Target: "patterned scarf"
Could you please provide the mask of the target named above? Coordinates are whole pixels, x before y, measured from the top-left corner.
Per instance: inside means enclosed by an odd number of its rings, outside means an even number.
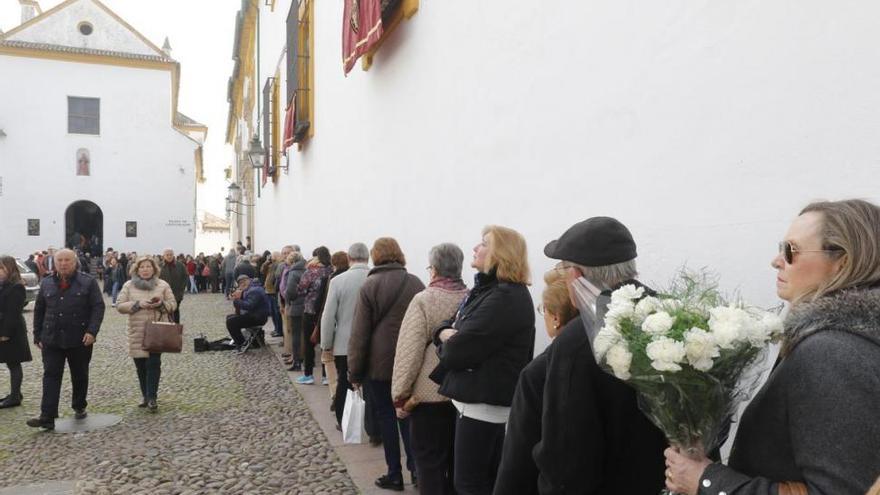
[[[437,277],[429,283],[429,287],[434,287],[450,291],[455,291],[466,290],[468,286],[466,286],[461,278],[454,279],[449,277]]]

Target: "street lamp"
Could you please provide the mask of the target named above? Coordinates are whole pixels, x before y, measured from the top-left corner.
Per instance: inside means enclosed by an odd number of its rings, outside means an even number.
[[[262,145],[257,133],[256,132],[251,140],[247,152],[248,158],[254,170],[256,171],[258,198],[261,197],[261,186],[262,178],[260,173],[265,164],[266,156],[266,152]]]
[[[263,147],[258,135],[256,133],[251,140],[247,153],[252,166],[255,170],[259,171],[264,167],[266,155],[265,149]]]
[[[228,194],[226,198],[226,213],[235,213],[237,216],[242,214],[234,209],[234,205],[240,205],[250,207],[255,206],[252,204],[247,204],[240,201],[242,192],[240,187],[234,182],[228,186]]]

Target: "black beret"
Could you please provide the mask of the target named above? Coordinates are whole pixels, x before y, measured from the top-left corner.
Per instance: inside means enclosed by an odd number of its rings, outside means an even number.
[[[622,223],[612,217],[593,217],[576,224],[569,228],[560,238],[549,243],[544,247],[544,252],[549,258],[573,262],[585,266],[606,266],[628,261],[637,258],[636,245],[630,232]]]

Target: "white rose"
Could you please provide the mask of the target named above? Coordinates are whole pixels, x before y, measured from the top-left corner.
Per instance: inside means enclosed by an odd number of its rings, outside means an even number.
[[[677,341],[669,338],[663,337],[648,344],[646,348],[646,354],[652,361],[652,367],[659,371],[678,371],[682,369],[679,363],[683,362],[686,355],[685,347],[683,343]]]
[[[593,348],[597,361],[601,361],[611,347],[621,341],[622,336],[615,327],[603,327],[597,334],[593,342]]]
[[[649,296],[642,299],[636,304],[634,312],[633,319],[636,324],[641,324],[648,316],[656,311],[660,308],[661,304],[660,299]]]
[[[643,296],[644,292],[644,287],[637,287],[632,284],[627,284],[614,291],[611,296],[612,304],[624,301],[629,302],[637,300]]]
[[[634,306],[631,302],[624,300],[616,302],[612,302],[609,306],[605,315],[605,325],[608,326],[619,327],[619,323],[626,318],[632,318],[634,313]]]
[[[764,313],[761,323],[763,330],[769,341],[776,341],[783,335],[784,327],[783,319],[779,315],[772,313]]]
[[[673,317],[668,313],[664,311],[661,311],[647,316],[642,324],[642,330],[646,333],[653,335],[656,338],[665,335],[672,327],[674,323]]]
[[[720,351],[712,334],[702,329],[696,327],[689,330],[684,334],[685,344],[685,349],[688,362],[693,368],[704,372],[710,370],[713,365],[713,359],[720,356]]]
[[[710,309],[709,327],[714,336],[716,343],[723,349],[731,349],[739,342],[746,338],[745,331],[749,318],[748,314],[740,308],[732,307],[718,307]]]
[[[606,354],[606,362],[612,369],[615,376],[622,380],[627,380],[631,378],[630,367],[632,359],[632,355],[624,343],[617,343],[609,348]]]

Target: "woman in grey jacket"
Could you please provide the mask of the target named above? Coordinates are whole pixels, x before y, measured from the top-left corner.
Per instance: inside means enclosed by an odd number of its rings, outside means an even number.
[[[707,459],[691,460],[672,449],[667,449],[667,487],[675,493],[718,495],[778,495],[802,493],[830,495],[865,495],[880,471],[880,424],[875,417],[880,408],[880,219],[880,207],[862,200],[810,203],[793,222],[772,264],[777,270],[777,294],[791,304],[780,356],[769,378],[743,414],[728,465],[712,464]]]

